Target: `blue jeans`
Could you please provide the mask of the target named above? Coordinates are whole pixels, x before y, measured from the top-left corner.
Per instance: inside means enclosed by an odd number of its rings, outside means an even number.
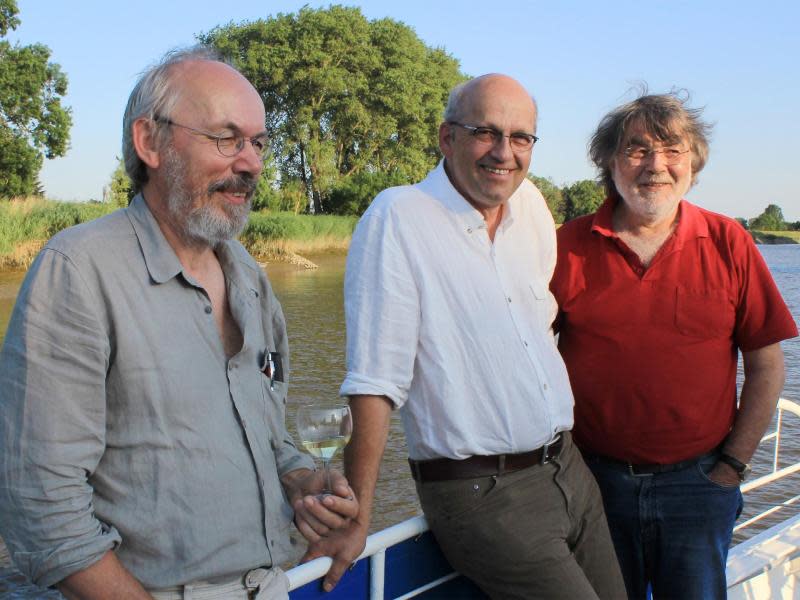
[[[612,538],[622,571],[629,599],[646,599],[649,584],[656,600],[706,600],[727,598],[725,568],[734,523],[744,506],[739,486],[722,486],[711,481],[707,476],[717,460],[710,457],[691,467],[675,472],[641,476],[632,475],[625,466],[591,458],[586,461],[600,487]]]

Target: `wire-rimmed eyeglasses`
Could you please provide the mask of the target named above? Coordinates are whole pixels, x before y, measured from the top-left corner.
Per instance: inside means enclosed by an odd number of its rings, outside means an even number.
[[[621,151],[630,164],[637,165],[658,154],[662,155],[666,164],[673,165],[679,163],[682,159],[684,155],[690,152],[690,149],[681,149],[677,147],[670,146],[659,148],[653,148],[634,144],[626,147]]]
[[[196,135],[203,136],[209,140],[214,141],[220,154],[226,157],[233,157],[239,154],[244,148],[248,140],[263,161],[269,155],[270,151],[267,134],[263,133],[253,137],[247,137],[242,135],[232,134],[227,135],[215,134],[178,123],[166,117],[156,117],[155,121],[171,126],[182,128]]]
[[[509,138],[509,143],[514,150],[523,151],[530,150],[540,138],[535,135],[524,132],[513,132],[509,134],[505,134],[491,127],[469,125],[453,121],[448,121],[448,124],[458,126],[469,131],[474,139],[480,143],[486,145],[495,145],[505,137]]]

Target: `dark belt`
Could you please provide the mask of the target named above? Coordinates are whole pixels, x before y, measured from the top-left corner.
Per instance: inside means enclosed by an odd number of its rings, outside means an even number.
[[[584,458],[587,463],[595,462],[614,467],[618,467],[623,470],[634,476],[648,476],[659,474],[674,472],[686,469],[694,466],[703,460],[717,455],[719,451],[715,450],[714,451],[695,457],[686,460],[668,464],[634,464],[621,460],[585,452],[583,454]]]
[[[528,452],[513,454],[488,455],[476,455],[460,460],[444,458],[420,461],[409,459],[409,463],[413,478],[420,483],[434,481],[441,481],[459,479],[467,479],[500,475],[524,469],[532,466],[545,464],[558,457],[563,447],[566,433],[560,433],[554,441],[539,448]]]

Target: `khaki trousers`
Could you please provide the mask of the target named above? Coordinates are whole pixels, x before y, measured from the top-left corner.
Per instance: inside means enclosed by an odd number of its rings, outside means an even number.
[[[597,484],[567,432],[560,456],[549,463],[498,476],[463,480],[417,483],[417,490],[430,527],[451,565],[472,580],[489,596],[496,599],[624,600],[627,594],[610,536]]]
[[[241,578],[225,583],[215,584],[200,582],[153,590],[148,590],[155,600],[288,600],[288,578],[280,568],[275,567],[270,569],[262,568],[251,570]]]

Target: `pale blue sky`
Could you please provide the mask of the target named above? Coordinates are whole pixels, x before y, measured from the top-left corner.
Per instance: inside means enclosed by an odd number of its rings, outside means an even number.
[[[715,124],[710,159],[689,199],[704,207],[733,216],[754,217],[772,202],[781,206],[788,221],[800,220],[800,203],[793,174],[800,172],[795,148],[800,138],[800,65],[800,3],[790,0],[760,2],[663,0],[573,1],[400,0],[343,2],[361,8],[367,19],[389,17],[409,24],[428,45],[443,47],[460,61],[462,70],[471,75],[500,71],[518,78],[536,97],[540,107],[539,136],[532,163],[533,174],[552,178],[559,185],[595,176],[586,156],[586,142],[600,119],[610,108],[632,98],[631,87],[644,80],[655,93],[679,86],[691,91],[693,105],[706,106],[705,116]],[[8,37],[23,43],[44,42],[69,78],[68,104],[73,110],[72,146],[66,157],[46,162],[41,178],[48,196],[64,200],[100,198],[120,152],[121,118],[127,96],[139,72],[170,48],[192,44],[195,35],[221,24],[253,20],[309,6],[329,6],[329,2],[278,0],[230,3],[207,0],[74,1],[18,0],[22,25]]]

